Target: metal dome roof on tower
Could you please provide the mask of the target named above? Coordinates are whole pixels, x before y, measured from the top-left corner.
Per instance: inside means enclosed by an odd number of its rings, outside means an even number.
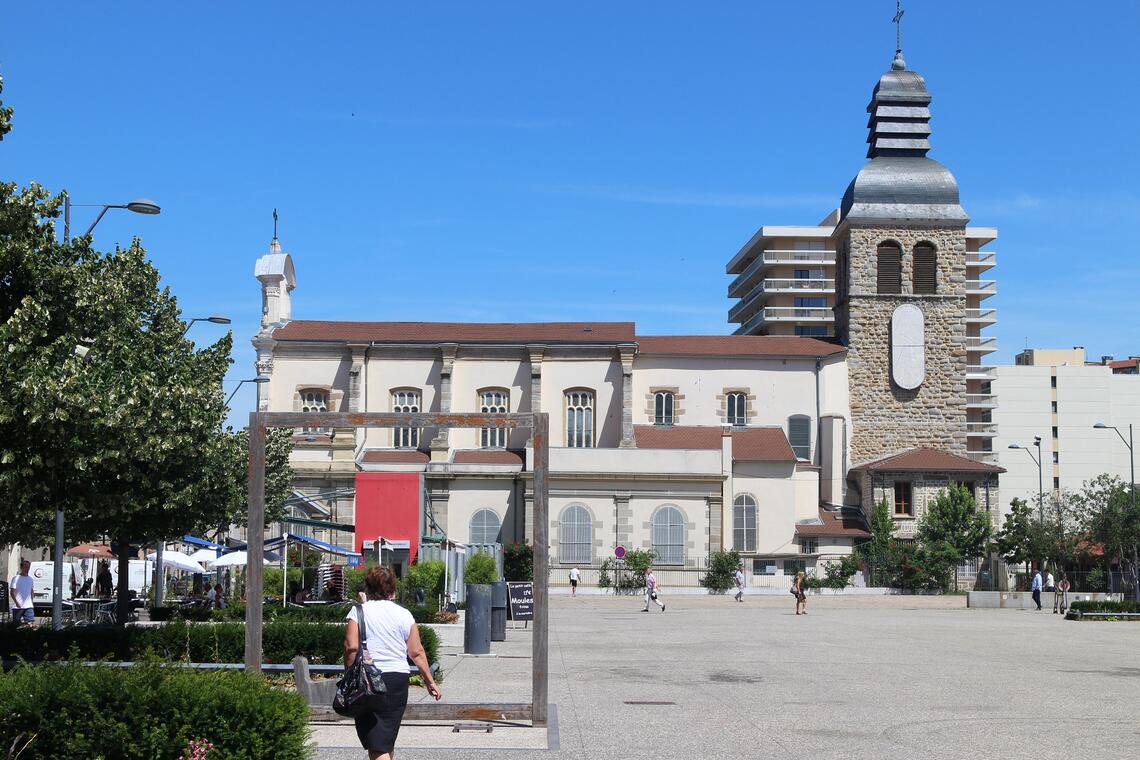
[[[960,205],[957,181],[946,167],[925,156],[930,149],[930,96],[922,75],[908,69],[900,48],[896,53],[890,69],[879,78],[868,106],[868,156],[870,160],[848,186],[841,205],[842,218],[850,221],[863,220],[937,221],[965,223],[969,219]]]

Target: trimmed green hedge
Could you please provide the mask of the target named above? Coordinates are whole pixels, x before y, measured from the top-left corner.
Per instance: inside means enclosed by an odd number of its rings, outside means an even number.
[[[1078,617],[1082,613],[1094,612],[1101,613],[1140,613],[1140,601],[1132,600],[1125,600],[1121,601],[1076,601],[1071,604],[1066,619],[1077,620],[1083,619],[1091,621],[1095,620],[1099,621],[1114,618],[1106,618],[1099,615],[1095,617],[1084,618]],[[1124,621],[1140,622],[1140,618],[1128,617],[1117,619]]]
[[[67,659],[74,651],[74,657],[91,660],[108,658],[123,661],[138,661],[145,658],[149,650],[161,658],[194,662],[223,663],[244,662],[245,627],[243,623],[200,624],[180,622],[171,622],[159,626],[95,627],[72,628],[54,631],[46,627],[27,629],[7,628],[0,630],[0,659],[22,658],[29,661]],[[335,664],[343,661],[344,625],[317,623],[271,622],[265,624],[263,632],[263,658],[268,663],[289,663],[296,655],[305,655],[312,664]],[[420,634],[430,663],[438,662],[438,637],[430,628],[420,625]]]
[[[263,620],[268,621],[325,622],[342,622],[352,605],[348,603],[338,604],[298,606],[263,605]],[[244,604],[234,604],[222,609],[210,609],[190,607],[173,607],[149,608],[150,617],[152,621],[182,620],[192,622],[226,621],[237,622],[244,622],[246,609]]]
[[[103,758],[178,759],[192,741],[205,739],[215,745],[208,756],[213,760],[236,758],[310,758],[307,706],[297,693],[275,689],[263,679],[238,671],[203,672],[164,667],[152,662],[130,668],[90,667],[67,662],[36,666],[22,665],[0,676],[0,705],[4,706],[0,730],[0,748],[27,747],[18,756],[23,760],[42,758]]]

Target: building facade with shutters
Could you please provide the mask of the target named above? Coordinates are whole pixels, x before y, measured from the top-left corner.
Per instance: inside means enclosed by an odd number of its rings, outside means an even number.
[[[293,262],[276,241],[256,265],[263,305],[262,328],[256,339],[258,371],[271,379],[259,388],[261,409],[276,411],[543,411],[551,418],[550,534],[553,566],[595,565],[619,547],[654,549],[659,565],[694,568],[716,549],[736,548],[748,558],[754,575],[783,575],[848,552],[866,534],[867,516],[878,502],[887,502],[903,537],[911,536],[932,499],[951,483],[966,484],[998,522],[993,370],[982,359],[995,345],[980,332],[994,317],[981,303],[996,289],[980,275],[994,264],[994,254],[982,249],[997,236],[992,228],[970,226],[950,170],[928,157],[931,99],[922,76],[908,69],[900,51],[871,94],[868,157],[836,209],[816,227],[763,227],[728,264],[736,335],[647,337],[624,322],[519,324],[334,322],[292,319]],[[313,496],[331,495],[327,510],[342,522],[353,522],[352,482],[357,471],[422,473],[428,510],[449,537],[459,542],[528,541],[533,534],[530,475],[533,453],[525,430],[298,430],[294,457],[299,489]]]

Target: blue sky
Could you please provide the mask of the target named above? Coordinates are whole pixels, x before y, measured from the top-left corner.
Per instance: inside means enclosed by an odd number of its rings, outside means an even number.
[[[761,224],[814,224],[829,212],[865,159],[866,103],[895,50],[892,1],[831,2],[343,4],[318,12],[314,3],[55,4],[49,21],[41,6],[21,2],[6,8],[0,43],[5,102],[16,108],[15,129],[0,146],[1,177],[70,191],[76,204],[152,197],[164,207],[160,217],[110,213],[96,231],[96,244],[108,249],[138,233],[189,317],[219,312],[233,317],[236,347],[230,385],[253,374],[252,338],[261,307],[252,264],[270,243],[273,207],[280,209],[280,238],[298,266],[295,318],[470,321],[635,320],[642,333],[728,333],[725,263]],[[912,2],[902,25],[905,56],[933,92],[933,156],[955,171],[972,224],[999,227],[997,326],[1001,363],[1025,346],[1086,346],[1090,356],[1140,354],[1140,248],[1134,231],[1140,219],[1140,108],[1136,94],[1140,3]],[[234,401],[235,420],[252,408],[254,391],[246,385]],[[225,328],[197,324],[193,337],[211,341]],[[91,209],[77,209],[74,225],[82,229]]]

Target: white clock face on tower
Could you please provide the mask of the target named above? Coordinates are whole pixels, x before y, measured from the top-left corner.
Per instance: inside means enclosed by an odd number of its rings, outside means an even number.
[[[918,389],[925,377],[924,342],[924,316],[920,308],[914,304],[901,304],[894,310],[891,320],[891,373],[893,381],[901,388],[908,390]]]

